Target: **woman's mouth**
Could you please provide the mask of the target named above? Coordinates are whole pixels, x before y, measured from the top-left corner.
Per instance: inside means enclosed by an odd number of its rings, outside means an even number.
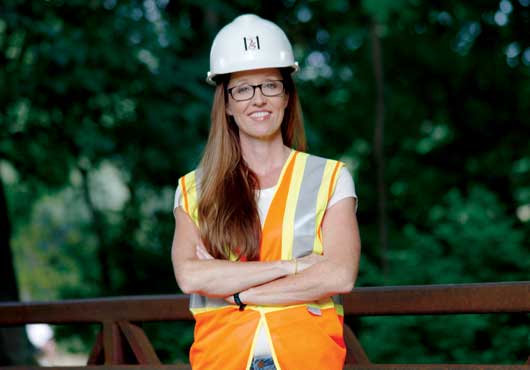
[[[256,120],[261,121],[269,119],[271,112],[265,111],[257,111],[255,112],[254,112],[249,115],[252,119]]]

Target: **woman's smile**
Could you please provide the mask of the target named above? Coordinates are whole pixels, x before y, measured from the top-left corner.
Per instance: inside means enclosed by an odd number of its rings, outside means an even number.
[[[258,110],[260,111],[255,111],[248,115],[251,117],[251,118],[257,121],[264,121],[270,119],[271,115],[271,112],[266,110]]]

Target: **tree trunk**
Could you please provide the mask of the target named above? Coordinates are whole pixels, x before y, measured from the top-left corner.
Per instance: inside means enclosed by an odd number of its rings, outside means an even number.
[[[380,242],[380,261],[384,276],[386,276],[388,268],[387,257],[388,250],[387,219],[387,203],[385,175],[384,135],[384,118],[385,114],[384,85],[383,64],[380,38],[378,34],[378,23],[372,18],[370,29],[372,45],[372,57],[374,69],[374,75],[376,91],[374,141],[374,150],[377,174],[378,213],[378,227]]]
[[[82,175],[83,196],[92,218],[94,230],[98,241],[98,258],[100,265],[100,284],[101,293],[105,295],[106,292],[112,292],[110,273],[110,258],[105,235],[105,230],[103,216],[94,204],[90,191],[89,180],[89,170],[85,168],[79,168]]]
[[[16,278],[13,263],[13,258],[10,245],[11,231],[10,221],[8,211],[7,202],[1,177],[0,178],[0,282],[1,286],[0,293],[0,301],[18,301],[19,297]],[[34,349],[28,339],[24,327],[10,327],[8,328],[0,328],[0,366],[11,365],[27,365],[36,364],[33,357]]]
[[[11,228],[6,198],[2,180],[0,177],[0,265],[0,281],[2,285],[2,288],[0,292],[0,300],[5,301],[17,301],[19,298],[14,269],[12,254],[10,246]]]

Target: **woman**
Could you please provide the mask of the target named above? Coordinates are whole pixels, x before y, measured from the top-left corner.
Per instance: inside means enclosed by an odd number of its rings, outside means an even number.
[[[172,258],[176,279],[182,291],[191,294],[190,308],[196,318],[195,339],[189,354],[193,369],[342,369],[346,350],[342,334],[342,306],[337,294],[351,292],[357,274],[360,251],[359,233],[355,216],[356,199],[353,181],[342,163],[302,153],[305,143],[298,98],[291,74],[297,71],[298,65],[294,60],[291,45],[282,30],[274,24],[254,15],[242,15],[218,32],[212,46],[207,81],[216,85],[211,117],[212,124],[206,149],[198,169],[182,177],[176,193],[174,211],[176,226],[172,249]]]

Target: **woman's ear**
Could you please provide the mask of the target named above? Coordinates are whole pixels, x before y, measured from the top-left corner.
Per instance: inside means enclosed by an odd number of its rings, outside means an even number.
[[[227,115],[233,116],[233,115],[230,104],[229,105],[229,101],[226,105],[225,110],[226,114],[229,114]]]

